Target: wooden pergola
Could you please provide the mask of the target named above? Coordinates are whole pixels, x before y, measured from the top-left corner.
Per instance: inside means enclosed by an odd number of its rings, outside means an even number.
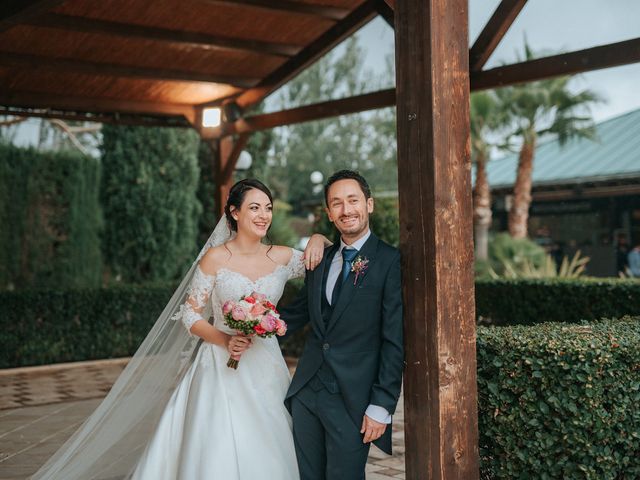
[[[474,293],[468,92],[640,61],[640,38],[486,70],[482,69],[527,0],[503,0],[469,50],[468,45],[468,0],[101,0],[4,0],[0,6],[0,114],[146,125],[191,126],[215,146],[219,206],[227,193],[237,158],[253,131],[396,105],[401,236],[405,308],[406,367],[404,385],[405,407],[406,477],[410,479],[478,479]],[[250,115],[251,108],[379,14],[396,30],[396,88],[267,114]],[[210,106],[222,108],[222,124],[215,128],[201,128],[202,111]]]

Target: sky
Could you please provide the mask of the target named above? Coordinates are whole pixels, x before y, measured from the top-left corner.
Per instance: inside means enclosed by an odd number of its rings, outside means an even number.
[[[640,37],[640,0],[535,0],[527,3],[489,60],[485,68],[490,68],[517,61],[518,53],[522,53],[525,37],[533,51],[549,52],[572,51]],[[607,101],[594,107],[591,112],[597,122],[610,118],[640,107],[640,64],[624,66],[585,73],[576,77],[570,86],[577,90],[591,89],[599,94]],[[377,18],[357,33],[362,45],[366,48],[366,65],[377,73],[385,72],[385,57],[394,51],[394,32],[382,19]],[[499,3],[499,0],[469,0],[469,28],[470,46],[476,38]]]
[[[516,61],[526,38],[532,50],[545,52],[571,51],[640,37],[640,0],[535,0],[527,3],[489,60],[485,69]],[[578,75],[570,85],[576,90],[590,89],[599,94],[606,101],[591,108],[596,123],[640,107],[640,63],[625,66],[590,72]],[[365,67],[378,75],[384,74],[386,57],[392,55],[394,47],[394,31],[380,18],[376,18],[356,34],[366,53]],[[469,34],[471,45],[487,22],[500,0],[469,0]],[[18,143],[25,145],[35,141],[36,121],[32,120],[25,123],[19,135]],[[267,99],[266,111],[280,109],[277,92]]]

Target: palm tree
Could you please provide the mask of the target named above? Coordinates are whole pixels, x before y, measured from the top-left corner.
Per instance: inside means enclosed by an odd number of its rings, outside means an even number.
[[[511,140],[516,139],[521,141],[516,179],[513,191],[513,200],[508,219],[508,231],[513,238],[523,238],[527,236],[527,226],[531,195],[533,165],[535,150],[538,138],[547,134],[555,134],[562,146],[569,138],[578,137],[595,138],[595,128],[589,107],[602,99],[594,92],[589,90],[573,93],[567,86],[573,77],[563,76],[521,85],[502,88],[496,92],[500,102],[511,116],[513,128],[509,136]],[[525,41],[525,60],[532,60],[534,55]]]
[[[471,95],[470,114],[471,142],[472,160],[475,164],[476,170],[476,181],[473,193],[473,212],[476,250],[476,258],[485,261],[488,257],[488,233],[492,221],[491,200],[491,193],[486,171],[486,164],[489,160],[491,148],[495,145],[491,141],[490,137],[504,124],[506,117],[493,91],[478,92]]]

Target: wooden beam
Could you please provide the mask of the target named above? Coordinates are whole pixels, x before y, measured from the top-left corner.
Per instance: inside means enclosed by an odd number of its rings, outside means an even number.
[[[396,0],[395,16],[398,163],[400,228],[400,247],[402,251],[406,366],[404,377],[406,477],[410,479],[433,480],[473,480],[479,477],[475,342],[475,330],[469,111],[468,52],[468,0]]]
[[[130,38],[159,41],[174,44],[205,49],[238,51],[285,57],[291,57],[295,55],[302,49],[298,46],[269,42],[238,39],[212,35],[197,32],[179,31],[161,28],[144,26],[52,13],[46,13],[25,22],[31,25],[87,33],[98,33]]]
[[[296,108],[242,118],[233,123],[224,125],[208,134],[211,138],[254,132],[282,126],[318,120],[375,109],[387,107],[395,105],[395,89],[392,88],[351,97],[323,102]]]
[[[471,72],[471,90],[480,90],[539,80],[562,75],[570,75],[600,69],[640,62],[640,38],[573,52],[546,57],[478,72]]]
[[[155,68],[123,65],[63,58],[57,58],[33,55],[0,52],[0,65],[8,67],[19,68],[31,70],[42,69],[66,73],[72,72],[93,75],[102,75],[140,79],[147,79],[159,81],[173,81],[200,82],[224,84],[242,88],[248,88],[257,83],[258,79],[248,78],[243,78],[164,68]]]
[[[0,33],[18,24],[23,23],[40,14],[61,5],[66,0],[3,0],[0,4]]]
[[[327,5],[322,5],[286,0],[200,0],[214,4],[229,4],[263,9],[291,14],[290,13],[314,16],[336,21],[340,20],[348,15],[349,10],[344,8],[335,7]]]
[[[246,146],[250,137],[250,134],[241,134],[234,143],[231,152],[230,152],[221,175],[220,181],[224,184],[230,184],[233,178],[233,173],[236,167],[238,159],[241,153]]]
[[[375,0],[367,0],[341,21],[337,23],[317,39],[302,50],[299,54],[288,61],[263,80],[256,86],[239,95],[236,100],[240,107],[245,109],[259,102],[272,92],[287,82],[361,27],[375,17],[377,13],[375,9]]]
[[[394,4],[389,0],[376,0],[376,9],[379,14],[386,22],[391,28],[395,28],[394,21],[394,12],[393,8]]]
[[[232,174],[227,178],[224,177],[226,169],[233,151],[233,140],[230,136],[215,141],[212,145],[212,149],[214,153],[214,165],[216,192],[215,191],[216,204],[219,210],[221,216],[224,212],[224,207],[226,203],[232,183]]]
[[[0,105],[8,107],[15,107],[49,109],[53,109],[72,112],[80,112],[84,113],[91,112],[118,112],[128,114],[143,114],[166,116],[181,116],[185,118],[191,123],[195,123],[195,110],[192,105],[180,104],[169,104],[130,100],[116,100],[104,98],[83,97],[43,94],[45,93],[20,91],[8,92],[0,92]]]
[[[481,70],[488,60],[526,3],[526,0],[503,0],[496,9],[488,22],[477,38],[470,50],[470,71],[476,71]]]

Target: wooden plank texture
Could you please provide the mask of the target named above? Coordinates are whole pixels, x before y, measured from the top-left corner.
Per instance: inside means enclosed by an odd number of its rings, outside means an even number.
[[[405,341],[406,369],[404,378],[406,475],[408,479],[469,480],[478,479],[478,454],[474,295],[469,110],[467,0],[397,0],[395,8],[398,163],[400,214],[400,244],[403,257],[403,291],[405,303]]]

